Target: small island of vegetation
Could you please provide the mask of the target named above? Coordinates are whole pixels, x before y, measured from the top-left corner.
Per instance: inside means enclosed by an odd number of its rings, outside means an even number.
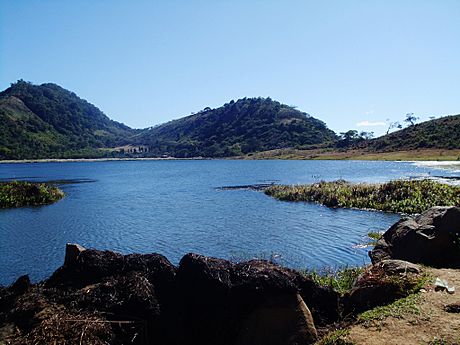
[[[368,209],[372,209],[390,212],[410,214],[420,213],[434,206],[453,206],[460,205],[460,187],[444,184],[434,181],[426,180],[397,180],[379,184],[355,184],[342,180],[327,182],[323,181],[308,185],[274,185],[265,189],[266,194],[280,200],[287,201],[298,201],[317,202],[329,207],[338,207]]]
[[[64,197],[64,192],[57,187],[44,183],[36,183],[21,181],[12,181],[10,182],[0,182],[0,208],[13,208],[27,206],[36,206],[54,203]]]

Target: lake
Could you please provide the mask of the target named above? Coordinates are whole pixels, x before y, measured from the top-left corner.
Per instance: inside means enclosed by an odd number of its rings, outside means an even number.
[[[281,202],[266,196],[261,192],[246,190],[220,190],[218,187],[264,183],[309,183],[321,180],[345,179],[352,181],[379,182],[393,179],[441,174],[446,176],[455,174],[426,166],[417,166],[408,162],[334,161],[301,161],[163,160],[159,161],[122,161],[0,164],[0,179],[19,179],[37,181],[61,181],[60,187],[65,191],[67,197],[53,205],[18,209],[0,210],[0,284],[10,284],[21,274],[29,274],[34,282],[46,277],[63,263],[66,242],[75,242],[89,248],[108,249],[124,253],[138,252],[142,253],[159,252],[176,264],[185,253],[194,252],[206,255],[237,260],[256,258],[273,258],[281,264],[296,268],[313,268],[361,265],[369,262],[367,250],[355,246],[367,241],[366,234],[370,231],[383,231],[400,218],[396,214],[345,209],[330,209],[316,204]]]

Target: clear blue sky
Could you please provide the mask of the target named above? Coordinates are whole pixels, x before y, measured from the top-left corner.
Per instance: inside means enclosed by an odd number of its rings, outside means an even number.
[[[233,99],[257,96],[269,96],[284,103],[295,106],[326,122],[330,128],[338,132],[353,128],[383,133],[385,126],[357,127],[358,122],[382,122],[403,119],[406,113],[413,112],[422,118],[460,113],[460,0],[312,1],[269,0],[195,1],[102,1],[0,0],[0,89],[21,78],[34,83],[53,82],[73,91],[97,106],[110,117],[133,127],[146,127],[184,116],[208,106],[217,107]]]

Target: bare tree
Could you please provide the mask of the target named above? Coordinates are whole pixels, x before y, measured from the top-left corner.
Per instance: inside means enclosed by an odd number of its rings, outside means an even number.
[[[414,115],[414,113],[407,113],[406,115],[406,119],[404,121],[410,124],[410,126],[413,126],[415,123],[419,118]]]
[[[390,122],[389,126],[387,130],[386,134],[389,134],[390,130],[395,128],[400,129],[402,129],[402,125],[397,121],[393,122]]]

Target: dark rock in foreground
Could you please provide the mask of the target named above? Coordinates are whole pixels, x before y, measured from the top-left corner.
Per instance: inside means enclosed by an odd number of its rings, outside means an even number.
[[[318,286],[295,271],[261,260],[238,263],[192,254],[185,255],[176,269],[165,257],[158,254],[139,254],[123,255],[109,251],[87,250],[80,246],[69,244],[67,248],[65,262],[50,278],[32,286],[25,275],[10,287],[0,289],[0,336],[13,343],[54,343],[79,344],[82,339],[82,343],[103,344],[308,344],[316,342],[317,336],[312,314],[302,298],[326,293],[327,289]],[[319,322],[326,313],[315,307]],[[338,308],[337,296],[330,292],[336,303],[327,303]],[[338,315],[337,309],[331,315]]]
[[[37,284],[31,284],[27,276],[22,276],[8,288],[0,288],[0,341],[17,344],[55,343],[76,344],[84,343],[97,344],[213,344],[244,345],[313,344],[317,339],[316,326],[327,326],[369,308],[391,302],[413,291],[417,286],[420,270],[417,266],[400,260],[386,260],[367,268],[355,282],[350,292],[343,296],[329,287],[319,286],[317,282],[298,272],[261,259],[239,263],[193,254],[184,255],[177,268],[160,254],[137,254],[123,255],[109,251],[88,250],[78,245],[68,244],[64,263],[49,279]]]
[[[386,259],[399,259],[441,268],[460,268],[460,207],[434,207],[414,218],[403,219],[393,225],[383,236],[377,243],[375,247],[369,254],[373,264]]]

